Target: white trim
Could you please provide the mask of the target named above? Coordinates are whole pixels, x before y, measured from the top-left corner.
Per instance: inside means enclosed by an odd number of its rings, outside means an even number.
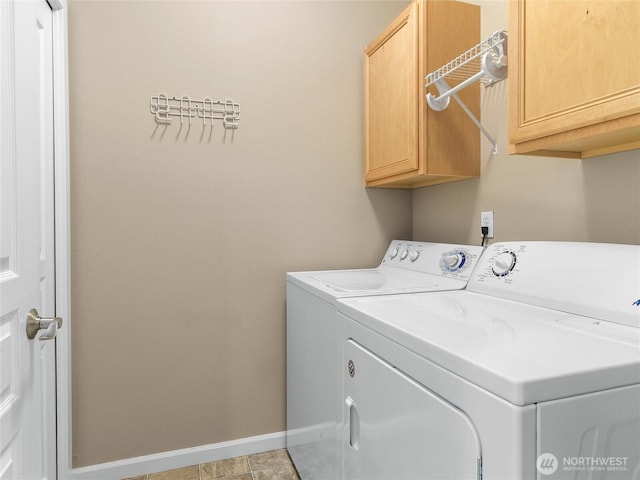
[[[274,433],[214,444],[139,457],[75,469],[72,472],[72,480],[110,480],[126,478],[178,468],[206,463],[229,458],[285,448],[286,444],[286,432]]]
[[[72,415],[71,404],[71,377],[70,258],[70,210],[69,117],[68,68],[67,5],[67,0],[48,0],[52,10],[53,44],[54,152],[55,166],[54,176],[55,214],[56,316],[63,317],[63,325],[56,336],[57,434],[58,480],[68,480],[71,476],[72,460],[71,455],[72,451],[71,426]]]

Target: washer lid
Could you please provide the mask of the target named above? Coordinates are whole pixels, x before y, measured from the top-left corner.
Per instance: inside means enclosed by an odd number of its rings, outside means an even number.
[[[287,282],[294,284],[329,302],[334,303],[336,298],[436,291],[464,289],[483,250],[477,246],[447,244],[397,240],[392,240],[378,268],[338,270],[287,272]]]
[[[463,289],[468,283],[464,280],[434,275],[426,273],[383,266],[372,269],[332,270],[328,271],[293,272],[287,273],[287,280],[328,301],[333,301],[337,298],[422,292],[453,290]]]
[[[627,385],[640,383],[640,329],[466,291],[437,293],[344,299],[338,302],[338,311],[415,352],[421,356],[515,404],[524,405]]]

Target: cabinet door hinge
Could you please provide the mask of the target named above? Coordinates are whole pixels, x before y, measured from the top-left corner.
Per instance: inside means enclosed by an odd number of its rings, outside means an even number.
[[[483,461],[482,457],[478,457],[477,460],[477,480],[482,480],[483,476]]]

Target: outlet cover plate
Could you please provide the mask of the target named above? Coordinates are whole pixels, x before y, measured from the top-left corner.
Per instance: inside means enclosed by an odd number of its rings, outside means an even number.
[[[481,226],[488,226],[488,231],[487,238],[494,238],[494,218],[493,211],[486,211],[481,213]]]

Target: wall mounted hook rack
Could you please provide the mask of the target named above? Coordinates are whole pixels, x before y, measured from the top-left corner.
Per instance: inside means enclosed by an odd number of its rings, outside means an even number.
[[[230,99],[223,101],[214,101],[209,97],[205,97],[201,100],[193,100],[190,96],[186,95],[179,97],[170,97],[165,93],[161,93],[151,97],[150,104],[150,111],[155,117],[156,122],[162,124],[167,124],[171,123],[173,117],[179,117],[181,126],[187,118],[190,126],[193,118],[197,118],[201,119],[203,123],[203,127],[209,122],[212,128],[214,120],[222,120],[224,129],[235,129],[239,127],[240,112],[240,108],[239,104],[235,103]]]

